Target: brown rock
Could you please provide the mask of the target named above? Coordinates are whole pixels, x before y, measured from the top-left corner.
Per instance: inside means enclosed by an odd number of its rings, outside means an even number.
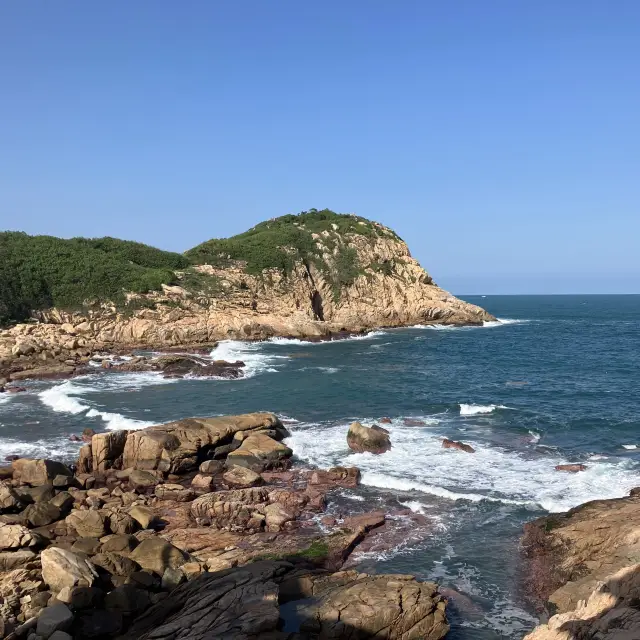
[[[275,415],[266,413],[254,413],[235,416],[227,416],[211,418],[192,418],[132,432],[127,439],[123,456],[123,466],[141,469],[157,469],[164,472],[177,473],[196,468],[204,450],[212,450],[219,444],[230,439],[237,431],[252,430],[279,425],[279,420]]]
[[[143,540],[130,554],[130,558],[139,564],[142,568],[153,572],[162,576],[167,568],[177,569],[189,560],[189,555],[161,538],[153,537]]]
[[[193,479],[191,484],[194,489],[198,489],[207,491],[211,491],[213,488],[213,477],[208,475],[202,474],[197,474]]]
[[[93,472],[103,472],[109,469],[119,467],[121,459],[129,432],[127,431],[110,431],[108,432],[95,434],[91,439],[92,461],[92,468]]]
[[[91,510],[85,511],[72,511],[70,515],[66,517],[65,521],[66,525],[77,532],[78,536],[85,537],[99,538],[103,536],[107,533],[107,521],[104,515],[98,511]]]
[[[243,488],[257,486],[263,484],[263,479],[259,474],[247,468],[239,466],[232,466],[228,471],[223,474],[223,478],[224,482],[232,487],[238,487]]]
[[[157,473],[135,469],[130,472],[128,479],[130,485],[136,492],[143,492],[150,488],[154,487],[162,481],[161,477],[159,477]]]
[[[18,549],[26,547],[34,547],[40,545],[43,541],[42,537],[35,532],[30,531],[25,527],[19,524],[8,524],[0,523],[0,550]]]
[[[21,483],[36,486],[45,485],[58,475],[72,476],[71,471],[63,463],[45,459],[36,460],[21,458],[12,462],[13,473],[13,477]]]
[[[328,470],[316,470],[311,473],[309,480],[310,485],[325,485],[329,487],[335,486],[339,486],[347,488],[355,488],[360,483],[360,470],[356,467],[334,467]]]
[[[129,515],[133,520],[139,524],[142,529],[148,529],[155,522],[156,516],[153,510],[147,507],[140,505],[134,505],[129,511]]]
[[[475,449],[469,445],[459,441],[455,441],[448,439],[444,439],[442,443],[442,448],[450,448],[460,450],[469,453],[475,453]]]
[[[388,417],[384,417],[379,420],[379,422],[382,424],[391,424],[392,422],[392,420]]]
[[[383,525],[385,523],[386,519],[384,512],[380,511],[375,511],[373,512],[351,516],[344,519],[343,524],[344,527],[352,530],[362,530],[366,532]]]
[[[347,443],[350,449],[357,452],[370,452],[376,454],[381,454],[387,451],[391,448],[391,444],[388,431],[375,425],[369,428],[364,426],[358,422],[355,422],[350,425],[347,437]]]
[[[57,593],[65,587],[91,587],[97,575],[93,565],[87,560],[71,551],[55,547],[51,547],[41,552],[42,574],[43,580],[50,588],[52,592]]]
[[[245,438],[242,442],[240,447],[228,455],[226,462],[227,469],[234,465],[246,467],[258,472],[272,468],[276,468],[282,465],[284,461],[292,456],[292,450],[281,443],[262,433],[255,433]]]
[[[563,464],[561,465],[557,465],[555,468],[556,471],[561,471],[565,472],[576,473],[582,471],[584,471],[588,468],[582,464]]]
[[[178,484],[163,484],[155,487],[155,494],[159,499],[180,502],[188,502],[193,500],[196,494],[192,489],[186,488]]]

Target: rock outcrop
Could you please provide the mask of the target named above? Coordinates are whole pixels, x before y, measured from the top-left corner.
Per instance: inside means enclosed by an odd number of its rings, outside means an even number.
[[[53,461],[16,459],[0,482],[0,634],[11,640],[29,637],[70,640],[134,638],[344,638],[442,638],[446,632],[445,600],[434,585],[405,576],[369,576],[351,571],[339,571],[356,547],[381,531],[401,525],[382,511],[358,513],[318,522],[333,488],[358,486],[359,469],[338,467],[327,470],[289,469],[291,450],[277,440],[287,433],[273,413],[182,420],[137,431],[91,435],[91,443],[83,446],[82,468],[60,467]],[[307,598],[303,624],[292,634],[280,633],[288,601]]]
[[[351,571],[330,575],[308,572],[287,561],[263,561],[241,568],[202,575],[172,592],[168,599],[150,608],[120,640],[203,640],[214,637],[241,640],[253,638],[288,638],[287,634],[280,632],[280,604],[311,597],[315,601],[304,608],[299,629],[294,638],[323,638],[327,640],[345,638],[366,638],[416,640],[441,640],[449,630],[445,614],[446,603],[433,583],[421,583],[409,576],[370,576]]]
[[[259,273],[248,270],[242,260],[227,260],[224,266],[196,265],[188,276],[178,273],[185,286],[164,286],[162,292],[128,295],[134,311],[123,311],[107,301],[83,312],[70,312],[59,308],[36,312],[37,324],[19,324],[0,332],[0,377],[15,380],[33,376],[60,377],[71,375],[95,353],[141,347],[167,348],[181,346],[211,345],[222,339],[263,339],[275,336],[283,336],[313,339],[380,328],[434,323],[475,325],[495,319],[481,308],[460,300],[435,285],[429,275],[411,255],[407,245],[383,224],[351,220],[351,232],[329,226],[318,234],[293,220],[290,225],[297,233],[305,232],[314,252],[315,260],[296,258],[286,271],[270,267]],[[184,357],[161,363],[165,374],[221,375],[234,377],[240,374],[239,362],[223,365]],[[200,288],[187,285],[190,276],[204,283]],[[340,261],[345,255],[349,258],[346,268]],[[356,232],[361,222],[367,233]],[[139,367],[157,366],[142,362]]]
[[[355,422],[350,425],[347,435],[347,443],[350,449],[358,453],[365,452],[370,452],[376,454],[381,454],[387,451],[391,448],[391,444],[389,436],[389,431],[376,425],[369,427],[364,426],[358,422]]]
[[[533,640],[620,640],[640,637],[640,619],[637,606],[640,596],[640,565],[636,564],[640,556],[640,496],[634,489],[629,497],[619,499],[592,501],[564,513],[547,516],[526,525],[522,542],[527,564],[526,590],[538,607],[546,609],[552,616],[547,625],[542,625],[526,638]]]

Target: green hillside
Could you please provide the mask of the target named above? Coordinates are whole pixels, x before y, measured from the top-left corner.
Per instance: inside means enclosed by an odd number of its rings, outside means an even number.
[[[358,264],[356,251],[343,242],[343,235],[354,234],[371,238],[382,236],[398,238],[393,232],[362,217],[338,214],[327,209],[320,211],[314,209],[295,215],[287,215],[260,223],[248,231],[226,239],[212,239],[188,251],[184,255],[160,250],[140,243],[110,238],[87,239],[83,238],[64,239],[48,236],[32,236],[19,232],[0,232],[0,325],[27,319],[31,311],[49,308],[76,309],[89,302],[109,301],[122,306],[126,292],[144,293],[161,289],[162,284],[176,284],[212,291],[202,280],[208,277],[196,273],[188,267],[207,263],[221,268],[240,260],[248,274],[260,275],[264,269],[278,268],[288,275],[297,261],[312,264],[325,273],[333,283],[337,296],[341,287],[351,283],[363,268]],[[314,234],[321,234],[322,248],[318,248]],[[176,270],[189,272],[179,280],[176,275]]]

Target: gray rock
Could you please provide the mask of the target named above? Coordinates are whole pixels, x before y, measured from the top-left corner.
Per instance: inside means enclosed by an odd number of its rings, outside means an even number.
[[[71,626],[74,617],[72,613],[65,604],[61,603],[48,607],[43,610],[38,619],[36,630],[37,635],[47,639],[55,632],[59,630],[64,631],[68,630]]]

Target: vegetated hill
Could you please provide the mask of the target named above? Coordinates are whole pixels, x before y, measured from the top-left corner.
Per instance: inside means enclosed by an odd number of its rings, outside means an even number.
[[[53,325],[80,326],[86,345],[172,345],[199,344],[231,337],[257,339],[275,336],[320,337],[343,331],[360,331],[378,327],[403,326],[426,323],[477,324],[493,318],[482,309],[459,300],[437,286],[410,253],[408,247],[390,228],[357,216],[338,214],[329,210],[312,210],[265,221],[245,232],[229,238],[209,240],[182,255],[112,238],[63,240],[44,236],[32,237],[22,233],[0,233],[0,322],[7,324],[34,316],[47,326],[36,330],[18,327],[0,336],[0,351],[13,349],[16,339],[25,333],[42,335],[41,345],[57,343]]]
[[[54,307],[65,309],[78,309],[88,302],[107,300],[123,304],[126,292],[142,293],[160,289],[163,283],[170,284],[176,280],[175,271],[189,266],[189,260],[180,254],[163,251],[140,243],[109,238],[93,239],[76,238],[64,239],[48,236],[32,236],[19,232],[1,232],[0,237],[0,324],[27,319],[32,311]]]

